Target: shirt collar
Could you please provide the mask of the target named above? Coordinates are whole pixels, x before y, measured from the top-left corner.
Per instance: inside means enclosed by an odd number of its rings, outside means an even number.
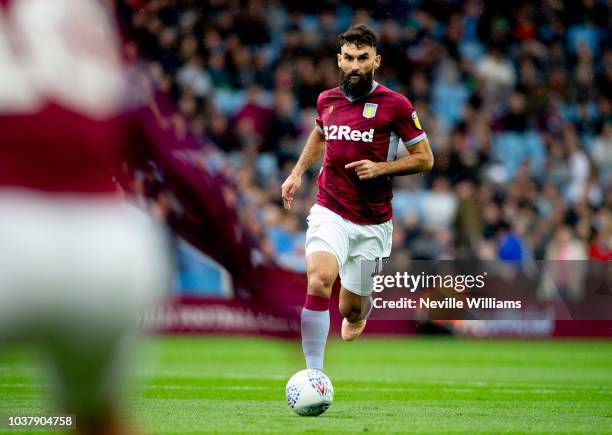
[[[370,95],[376,88],[378,86],[378,82],[375,81],[374,80],[370,91],[366,94],[362,96],[357,98],[353,98],[348,96],[343,93],[343,94],[350,102],[354,102],[360,99]]]

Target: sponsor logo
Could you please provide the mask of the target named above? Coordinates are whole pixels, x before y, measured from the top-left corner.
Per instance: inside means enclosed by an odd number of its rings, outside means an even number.
[[[348,126],[341,126],[331,125],[324,127],[325,140],[344,140],[358,142],[356,141],[369,142],[373,142],[374,128],[368,130],[362,131],[352,129]]]
[[[365,103],[363,111],[363,117],[367,118],[368,119],[374,118],[376,114],[378,104],[370,103]]]
[[[411,116],[416,128],[420,130],[422,130],[422,128],[416,112],[413,112]]]
[[[334,108],[334,107],[335,106],[331,105],[328,110],[328,113],[331,114],[333,112]]]

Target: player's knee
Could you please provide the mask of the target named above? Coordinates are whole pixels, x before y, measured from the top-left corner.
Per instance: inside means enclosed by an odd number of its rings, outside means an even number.
[[[353,323],[361,320],[362,314],[361,307],[357,307],[350,303],[350,301],[340,301],[339,306],[339,310],[343,317],[345,317],[349,322]]]
[[[308,294],[321,297],[329,298],[331,294],[332,284],[333,286],[333,281],[332,277],[324,273],[313,272],[308,275]]]

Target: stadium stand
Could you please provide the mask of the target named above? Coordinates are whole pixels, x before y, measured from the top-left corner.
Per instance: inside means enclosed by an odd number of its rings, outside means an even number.
[[[299,193],[290,215],[282,209],[279,186],[301,150],[314,122],[317,96],[322,90],[337,86],[336,35],[354,22],[365,22],[379,32],[383,63],[375,79],[406,95],[414,104],[434,150],[437,164],[429,175],[396,178],[394,253],[423,259],[506,258],[567,258],[567,251],[578,258],[612,259],[612,123],[611,114],[612,48],[609,20],[610,9],[601,1],[556,2],[544,0],[532,2],[428,1],[353,2],[353,8],[339,2],[228,1],[128,0],[115,3],[136,74],[151,96],[159,127],[191,145],[187,158],[220,184],[225,205],[236,211],[239,224],[258,248],[259,261],[299,271],[304,269],[303,252],[306,214],[316,195],[316,167]],[[172,198],[164,193],[163,182],[153,168],[134,177],[148,203],[163,218],[173,220]],[[566,235],[561,242],[555,235],[562,227]]]

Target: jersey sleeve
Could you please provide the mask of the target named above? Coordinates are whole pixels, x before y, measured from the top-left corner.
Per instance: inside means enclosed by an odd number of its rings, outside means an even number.
[[[406,147],[409,147],[423,140],[427,137],[420,124],[418,117],[414,108],[407,98],[402,96],[396,101],[396,107],[394,121],[395,130]]]
[[[323,94],[320,94],[317,100],[317,117],[315,120],[315,127],[319,130],[321,134],[324,134],[324,128],[321,114],[323,113]]]

